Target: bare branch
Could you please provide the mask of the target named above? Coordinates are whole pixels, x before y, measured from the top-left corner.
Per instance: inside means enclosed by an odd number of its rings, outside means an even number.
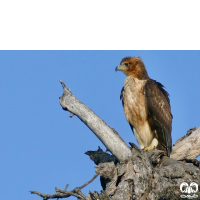
[[[67,191],[67,187],[68,189],[69,184],[67,184],[64,190]]]
[[[44,200],[58,198],[66,198],[72,195],[60,194],[46,194],[35,191],[30,191],[31,194],[36,194],[42,197]]]
[[[88,196],[87,198],[81,191],[82,187],[83,188],[93,181],[99,174],[100,173],[96,173],[93,178],[81,186],[73,189],[74,190],[68,191],[66,191],[68,186],[70,185],[68,184],[67,184],[64,190],[62,190],[55,188],[56,194],[45,194],[35,191],[31,191],[30,190],[31,194],[36,194],[42,197],[44,200],[58,198],[66,198],[72,196],[74,196],[82,200],[88,200]]]
[[[172,149],[172,153],[171,153],[170,157],[176,160],[190,159],[194,159],[198,156],[200,155],[200,126],[198,129],[194,130],[194,127],[192,130],[190,129],[188,133],[184,136],[178,140],[177,140]],[[193,130],[195,131],[191,132]]]
[[[92,179],[78,188],[82,189],[83,188],[93,181],[99,174],[100,173],[96,173]]]
[[[127,159],[131,156],[131,150],[121,137],[116,131],[116,130],[110,127],[90,109],[79,100],[71,93],[70,89],[66,88],[66,86],[64,82],[60,81],[63,87],[64,91],[62,97],[60,97],[60,103],[63,109],[66,110],[75,115],[86,125],[88,126],[90,130],[92,130],[94,134],[98,137],[107,148],[114,155],[121,161],[123,161]],[[72,116],[72,114],[69,115]]]
[[[56,188],[56,192],[61,193],[63,193],[70,196],[74,196],[80,199],[85,200],[88,198],[80,191],[80,188],[75,188],[74,190],[70,191],[61,190]]]

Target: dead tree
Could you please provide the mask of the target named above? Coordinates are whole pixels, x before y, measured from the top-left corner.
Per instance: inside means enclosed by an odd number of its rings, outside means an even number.
[[[113,155],[108,154],[99,148],[97,151],[87,151],[86,154],[97,164],[96,173],[92,179],[83,185],[67,192],[68,183],[64,190],[55,189],[56,193],[54,194],[45,194],[35,191],[31,191],[32,194],[36,194],[40,196],[44,199],[51,199],[66,198],[72,196],[74,196],[82,200],[128,200],[139,199],[143,200],[164,199],[182,199],[186,198],[200,199],[200,162],[195,159],[200,153],[200,128],[194,128],[189,130],[186,135],[181,138],[174,144],[170,158],[166,156],[164,152],[159,150],[156,150],[145,152],[140,149],[134,144],[130,143],[131,147],[128,146],[116,131],[115,129],[109,126],[90,109],[74,96],[66,86],[65,83],[60,81],[63,87],[64,92],[60,99],[60,103],[63,109],[70,112],[70,117],[76,115],[101,141]],[[89,192],[88,196],[84,195],[80,190],[94,180],[100,174],[102,189],[101,193],[95,192]],[[182,188],[179,186],[183,183]],[[187,191],[189,187],[190,192]]]

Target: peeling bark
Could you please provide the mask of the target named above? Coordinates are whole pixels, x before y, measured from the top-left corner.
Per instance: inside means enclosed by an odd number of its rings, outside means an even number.
[[[181,199],[180,195],[185,195],[180,190],[181,183],[185,182],[189,184],[193,182],[197,183],[200,187],[200,168],[196,166],[192,163],[187,163],[182,161],[178,161],[167,157],[163,151],[155,150],[147,152],[140,151],[133,149],[131,158],[129,158],[127,162],[123,162],[119,163],[115,166],[113,162],[107,163],[100,163],[97,167],[97,171],[101,177],[103,177],[108,181],[103,183],[105,193],[109,196],[111,200],[120,200],[139,199],[143,200],[166,199]],[[200,190],[196,194],[200,200]]]

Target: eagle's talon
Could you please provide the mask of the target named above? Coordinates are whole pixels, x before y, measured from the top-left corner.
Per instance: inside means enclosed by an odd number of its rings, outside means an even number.
[[[144,148],[143,147],[143,151],[156,150],[156,147],[152,145],[149,146]]]

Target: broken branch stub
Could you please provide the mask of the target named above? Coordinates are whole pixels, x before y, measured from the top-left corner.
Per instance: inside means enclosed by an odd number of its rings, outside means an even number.
[[[172,153],[171,153],[170,157],[176,160],[190,159],[194,159],[198,156],[200,155],[200,127],[197,129],[193,129],[188,135],[188,133],[184,136],[176,141],[172,149]]]

